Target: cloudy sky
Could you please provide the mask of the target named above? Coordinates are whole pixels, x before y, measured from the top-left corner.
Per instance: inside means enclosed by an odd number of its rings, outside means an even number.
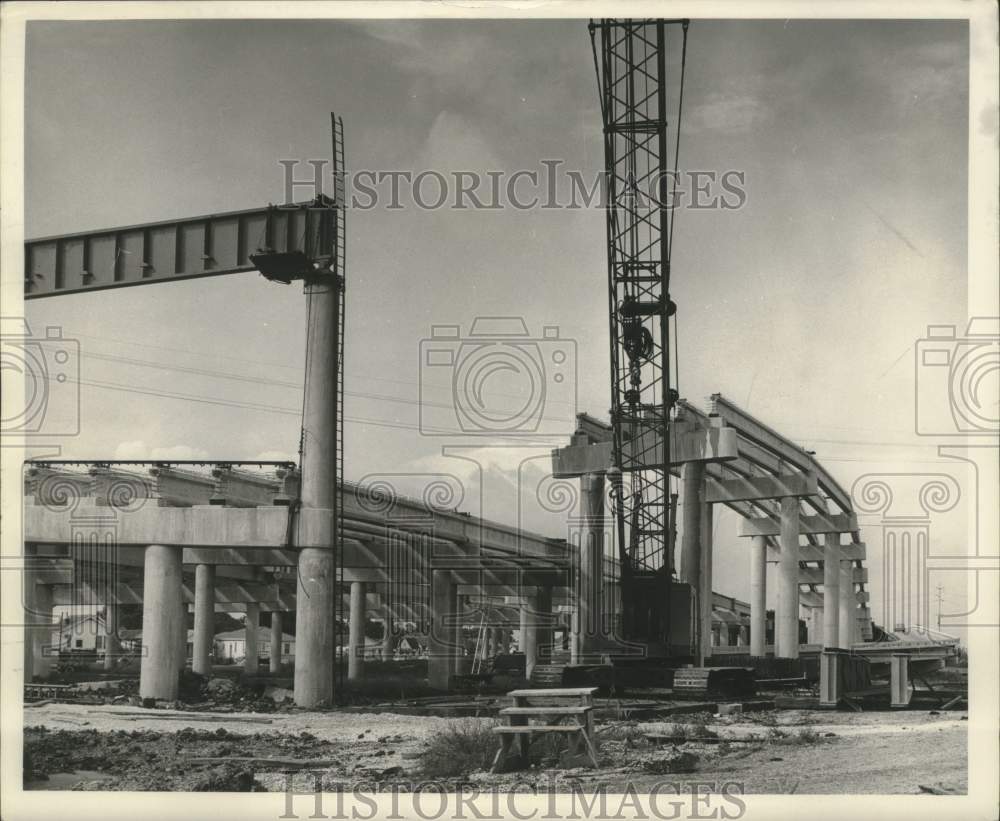
[[[690,30],[681,168],[745,173],[746,203],[740,210],[681,211],[675,233],[673,291],[679,310],[680,393],[695,403],[719,391],[816,453],[846,488],[871,472],[965,474],[937,457],[935,442],[914,435],[914,345],[931,323],[965,326],[968,34],[963,22],[694,21]],[[349,169],[537,172],[548,159],[590,176],[603,166],[598,96],[585,20],[568,21],[32,23],[28,29],[26,81],[26,237],[33,237],[262,206],[283,199],[282,160],[329,157],[329,111],[344,116]],[[443,439],[419,434],[420,351],[434,324],[468,324],[477,316],[522,316],[533,338],[554,325],[577,361],[576,392],[549,392],[544,412],[550,428],[568,436],[576,409],[604,417],[609,406],[604,213],[597,209],[391,210],[380,207],[348,214],[347,475],[448,472],[471,485],[465,508],[510,520],[520,463],[533,456],[532,482],[541,474],[537,457],[562,440],[466,442],[458,457],[442,454]],[[278,458],[296,455],[304,338],[302,289],[244,275],[29,302],[26,311],[33,328],[58,325],[81,345],[81,435],[61,443],[66,457]],[[735,517],[722,512],[717,523],[717,590],[746,597],[745,544],[735,537]],[[942,551],[963,552],[965,501],[933,521]],[[449,377],[424,375],[423,398],[436,411],[448,412]],[[865,527],[877,600],[881,530]],[[520,506],[527,523],[561,536],[558,522]],[[965,583],[952,578],[947,595],[959,610]],[[476,462],[483,466],[485,499],[477,491]]]

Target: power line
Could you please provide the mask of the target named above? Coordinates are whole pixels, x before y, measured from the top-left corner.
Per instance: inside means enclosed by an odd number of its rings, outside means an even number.
[[[233,408],[301,417],[301,409],[261,404],[149,389],[114,383],[84,380],[68,380],[66,381],[88,387],[94,387],[169,399]],[[361,417],[352,417],[344,416],[345,423],[349,423],[446,435],[459,436],[467,435],[467,431],[435,427]],[[551,443],[550,438],[541,436],[534,437],[528,432],[513,436],[500,432],[496,432],[506,440],[514,440],[537,445],[541,447]]]
[[[212,369],[195,367],[116,355],[81,351],[81,356],[98,360],[247,383],[302,390],[302,383]],[[111,383],[100,384],[95,381],[79,383],[94,387],[102,387],[170,398],[192,397],[187,401],[280,413],[290,413],[292,409],[235,400],[226,400],[210,397],[176,394]],[[360,391],[345,391],[346,396],[375,401],[449,410],[454,408],[454,404]],[[804,444],[853,445],[865,447],[892,447],[914,449],[931,448],[931,444],[895,442],[876,440],[801,438]],[[418,381],[385,379],[366,375],[361,378],[415,386],[448,392],[453,391],[453,387]],[[211,354],[210,356],[247,363],[293,369],[297,367],[242,358]],[[203,356],[199,352],[135,342],[140,346],[196,356]],[[822,461],[841,462],[872,462],[872,458],[859,458],[824,456]],[[487,395],[525,400],[524,395],[490,391]],[[905,460],[912,464],[932,464],[939,460]],[[571,421],[544,415],[541,421],[556,422]],[[79,336],[125,343],[120,340],[83,334]],[[573,404],[565,400],[556,400],[546,397],[546,405],[559,402]],[[858,428],[837,428],[844,430],[875,430]],[[380,420],[368,420],[368,424],[378,424]],[[414,430],[420,430],[420,426],[412,426]],[[444,434],[447,429],[438,429]]]
[[[294,382],[237,374],[233,372],[205,369],[122,356],[89,352],[82,352],[81,356],[105,361],[120,362],[127,364],[199,375],[260,384],[268,384],[302,390],[302,382]],[[430,383],[425,380],[396,380],[351,373],[350,378],[357,378],[373,380],[450,392],[454,390],[453,386]],[[395,401],[413,404],[435,405],[425,402],[385,395],[346,391],[345,395],[351,395],[383,401]],[[527,397],[523,395],[496,391],[484,391],[485,396],[512,398],[523,402]],[[571,405],[575,404],[568,400],[553,399],[548,397],[546,403]],[[270,364],[253,360],[237,360],[250,364]],[[291,368],[298,366],[276,366]],[[437,407],[452,407],[443,405]],[[555,419],[549,421],[561,421]]]
[[[247,376],[230,372],[204,369],[105,354],[81,353],[83,357],[117,362],[163,370],[167,370],[235,381],[288,388],[300,391],[304,388],[302,382],[290,382],[262,377]],[[453,409],[455,404],[450,404],[390,395],[345,390],[344,395],[386,402],[392,402],[430,408]],[[491,393],[492,396],[507,396],[524,401],[526,397],[509,394]],[[432,385],[424,386],[451,392],[454,388]],[[561,422],[562,418],[540,417],[542,421]]]

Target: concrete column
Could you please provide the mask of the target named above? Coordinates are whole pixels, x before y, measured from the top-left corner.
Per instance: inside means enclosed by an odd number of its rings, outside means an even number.
[[[336,520],[338,499],[336,470],[337,458],[337,420],[338,352],[340,285],[332,276],[305,286],[307,317],[301,477],[302,509],[317,509],[330,511],[331,540],[335,538],[333,524]],[[297,706],[310,707],[332,702],[334,679],[334,597],[340,593],[335,588],[335,554],[339,544],[305,545],[299,548],[296,608],[296,651],[294,695]]]
[[[105,606],[105,645],[104,670],[112,670],[120,655],[121,650],[118,632],[118,605],[108,602]]]
[[[182,593],[180,600],[178,609],[179,627],[177,638],[177,657],[178,671],[182,671],[186,668],[187,660],[187,622],[188,608],[187,603],[184,601]]]
[[[909,706],[912,693],[909,686],[909,656],[904,653],[895,653],[890,658],[890,708],[900,708]]]
[[[296,650],[294,666],[294,698],[297,706],[312,707],[331,703],[333,696],[334,648],[334,589],[335,575],[334,552],[328,549],[303,547],[299,550],[296,604]]]
[[[867,630],[871,619],[870,610],[866,603],[857,609],[855,624],[855,629],[854,640],[858,642],[864,642],[868,634]]]
[[[823,608],[809,608],[808,612],[807,627],[807,644],[823,644],[823,640],[825,616]]]
[[[258,639],[258,631],[260,616],[260,604],[247,602],[246,607],[244,672],[254,676],[258,671],[259,654]]]
[[[53,663],[51,646],[53,629],[52,613],[53,607],[53,586],[45,584],[35,584],[35,574],[26,570],[26,599],[27,609],[25,621],[25,647],[24,660],[25,664],[24,679],[25,683],[29,683],[35,678],[45,680],[51,675]]]
[[[393,620],[391,610],[388,604],[383,604],[384,626],[384,633],[383,633],[381,654],[384,661],[389,661],[393,659],[394,652],[393,629]]]
[[[178,634],[181,628],[180,609],[182,574],[182,548],[175,546],[151,545],[145,548],[144,565],[142,636],[142,653],[140,665],[140,698],[173,700],[177,698],[179,673],[177,662]]]
[[[525,675],[529,679],[536,663],[537,651],[537,630],[533,623],[535,618],[532,612],[534,605],[534,595],[527,595],[521,598],[518,646],[520,651],[525,654],[526,662]]]
[[[271,623],[269,657],[269,671],[271,674],[280,672],[282,659],[283,637],[283,612],[274,610],[271,614]]]
[[[574,588],[576,605],[572,620],[571,657],[574,661],[591,661],[599,651],[603,604],[603,559],[605,527],[604,513],[605,503],[604,474],[590,473],[580,477],[581,497],[580,524],[580,551],[578,564],[575,570]]]
[[[429,656],[428,665],[428,682],[430,687],[446,691],[450,685],[450,678],[456,668],[459,631],[457,586],[451,572],[447,570],[433,570],[432,575],[431,604],[431,630],[428,643]]]
[[[547,641],[551,643],[551,629],[541,630],[539,624],[542,618],[542,609],[543,599],[540,588],[527,593],[523,600],[521,612],[521,630],[523,641],[523,649],[526,659],[526,677],[530,678],[533,670],[539,659],[541,644]]]
[[[713,626],[713,549],[714,520],[712,504],[702,503],[701,508],[702,515],[700,527],[701,535],[701,568],[698,599],[700,611],[701,628],[699,632],[702,639],[700,654],[702,665],[707,664],[712,652],[711,638]]]
[[[853,570],[851,561],[839,561],[840,583],[839,590],[840,602],[838,624],[838,642],[845,649],[849,649],[853,641],[857,602],[854,595],[854,587],[852,579]]]
[[[364,666],[366,607],[367,583],[360,581],[355,581],[350,583],[349,617],[349,640],[348,681],[361,681],[364,676]]]
[[[30,684],[36,674],[36,665],[34,661],[35,644],[34,639],[37,621],[35,606],[36,597],[35,592],[35,582],[30,572],[25,571],[22,592],[24,608],[23,613],[24,628],[23,633],[23,683]]]
[[[765,656],[766,638],[766,539],[762,536],[756,536],[752,538],[750,557],[750,656],[761,657]]]
[[[780,505],[780,547],[778,585],[778,599],[776,613],[776,657],[787,658],[798,658],[799,652],[798,617],[799,613],[799,500],[795,497],[782,497]]]
[[[701,546],[700,527],[702,518],[701,497],[704,478],[704,462],[688,462],[683,465],[682,472],[683,486],[681,500],[682,534],[679,579],[693,586],[693,592],[697,593],[701,562],[700,558]]]
[[[211,675],[212,656],[214,637],[214,614],[216,569],[214,565],[200,564],[196,566],[195,579],[194,628],[192,668],[193,672],[206,676]]]
[[[848,652],[838,649],[822,651],[820,655],[820,687],[819,706],[824,707],[837,707],[844,695],[842,685],[844,679],[843,668],[848,662]]]
[[[543,585],[538,587],[535,603],[538,615],[539,625],[537,631],[536,653],[539,660],[547,663],[552,657],[554,650],[554,630],[552,614],[552,586]]]
[[[827,533],[824,538],[824,570],[823,611],[824,615],[823,630],[823,646],[828,649],[839,647],[840,592],[840,536],[836,533]]]
[[[691,645],[698,661],[708,636],[702,637],[703,623],[701,617],[702,610],[700,598],[701,586],[702,553],[701,528],[704,519],[701,502],[704,479],[704,462],[687,462],[682,467],[682,489],[681,504],[682,534],[679,579],[691,586],[692,597],[694,601],[694,614],[692,625]]]

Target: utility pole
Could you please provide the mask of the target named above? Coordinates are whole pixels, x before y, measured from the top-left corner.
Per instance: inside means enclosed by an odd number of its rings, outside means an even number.
[[[943,586],[939,583],[936,589],[937,597],[937,628],[939,632],[941,628],[941,614],[942,596]]]

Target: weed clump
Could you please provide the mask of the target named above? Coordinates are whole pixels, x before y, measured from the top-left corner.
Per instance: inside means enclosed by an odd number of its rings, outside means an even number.
[[[474,771],[489,769],[500,746],[499,737],[491,730],[497,723],[474,719],[466,719],[449,725],[438,735],[433,738],[420,757],[420,770],[423,775],[434,778],[462,776]]]

